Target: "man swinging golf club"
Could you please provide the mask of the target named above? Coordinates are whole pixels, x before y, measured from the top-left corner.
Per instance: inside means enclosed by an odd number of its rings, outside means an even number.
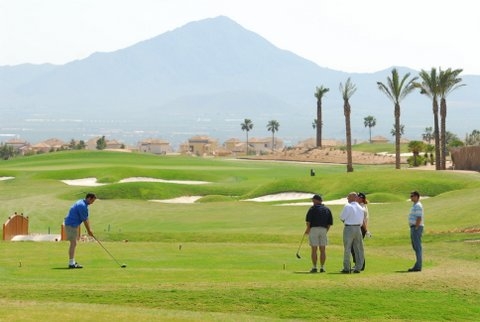
[[[68,267],[72,269],[79,268],[83,268],[83,266],[79,264],[75,261],[75,252],[77,244],[78,238],[78,227],[83,223],[87,231],[88,235],[95,238],[89,224],[89,217],[88,206],[92,204],[96,199],[95,194],[91,193],[87,193],[85,199],[81,199],[75,202],[71,207],[67,215],[64,220],[65,230],[67,241],[68,239],[70,243],[69,250],[69,262]]]
[[[309,273],[317,273],[318,271],[317,267],[318,257],[318,249],[320,252],[320,265],[321,263],[320,271],[321,273],[325,272],[326,252],[326,245],[328,244],[327,233],[330,228],[333,224],[333,217],[329,208],[322,204],[322,197],[316,194],[312,198],[313,205],[309,209],[306,215],[306,227],[305,234],[309,234],[309,240],[311,248],[311,252],[312,268]]]

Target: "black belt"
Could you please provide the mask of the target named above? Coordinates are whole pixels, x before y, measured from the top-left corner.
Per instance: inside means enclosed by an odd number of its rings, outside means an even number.
[[[415,225],[410,225],[410,228],[415,228],[417,226]]]
[[[360,226],[360,224],[356,225],[353,225],[345,224],[345,226]]]

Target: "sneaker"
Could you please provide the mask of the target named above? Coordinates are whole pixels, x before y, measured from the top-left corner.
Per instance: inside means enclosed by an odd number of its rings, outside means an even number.
[[[78,269],[83,268],[83,266],[77,263],[76,263],[72,265],[69,265],[69,269]]]
[[[317,268],[312,268],[310,271],[310,273],[317,273]]]
[[[324,268],[321,268],[320,271],[320,273],[322,273],[326,272]]]
[[[351,271],[347,270],[344,269],[340,271],[340,273],[345,274],[350,274],[350,272]]]
[[[357,273],[357,274],[361,272],[358,270],[354,270],[353,273]]]
[[[409,271],[407,272],[419,272],[422,270],[420,269],[415,268],[411,268],[407,270]]]

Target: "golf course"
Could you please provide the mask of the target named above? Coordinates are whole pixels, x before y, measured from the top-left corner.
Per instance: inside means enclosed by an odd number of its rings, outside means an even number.
[[[29,234],[59,234],[63,220],[72,204],[90,191],[99,197],[89,208],[91,228],[101,244],[89,239],[79,242],[75,257],[84,269],[68,269],[68,241],[0,241],[0,321],[351,321],[480,321],[480,174],[475,172],[413,170],[404,165],[399,171],[392,165],[354,165],[354,172],[347,173],[345,165],[183,156],[164,156],[106,151],[64,151],[0,160],[0,212],[3,224],[16,212],[29,218]],[[342,223],[339,219],[343,204],[330,204],[334,222],[328,234],[326,273],[311,274],[310,248],[306,239],[301,243],[305,227],[305,215],[311,204],[311,198],[257,202],[248,199],[285,193],[321,194],[325,201],[343,199],[351,191],[365,192],[369,201],[371,237],[364,240],[366,269],[359,274],[341,274],[343,258]],[[409,195],[411,190],[419,190],[425,212],[425,228],[423,238],[424,262],[422,272],[406,272],[416,260],[410,242],[407,218],[411,205]],[[94,178],[97,185],[72,185],[64,182]],[[196,202],[164,202],[193,196]],[[150,178],[144,181],[126,180],[129,178]]]

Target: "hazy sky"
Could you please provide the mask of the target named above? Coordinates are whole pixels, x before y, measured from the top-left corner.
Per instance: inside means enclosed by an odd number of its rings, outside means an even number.
[[[0,65],[15,65],[23,63],[47,63],[61,64],[86,57],[95,52],[111,52],[177,28],[189,22],[222,15],[229,17],[244,27],[262,36],[279,48],[291,51],[324,67],[349,72],[373,72],[394,66],[404,66],[419,70],[433,67],[450,68],[464,68],[464,74],[480,74],[480,44],[478,40],[480,29],[479,14],[474,0],[398,0],[155,0],[0,0]]]

